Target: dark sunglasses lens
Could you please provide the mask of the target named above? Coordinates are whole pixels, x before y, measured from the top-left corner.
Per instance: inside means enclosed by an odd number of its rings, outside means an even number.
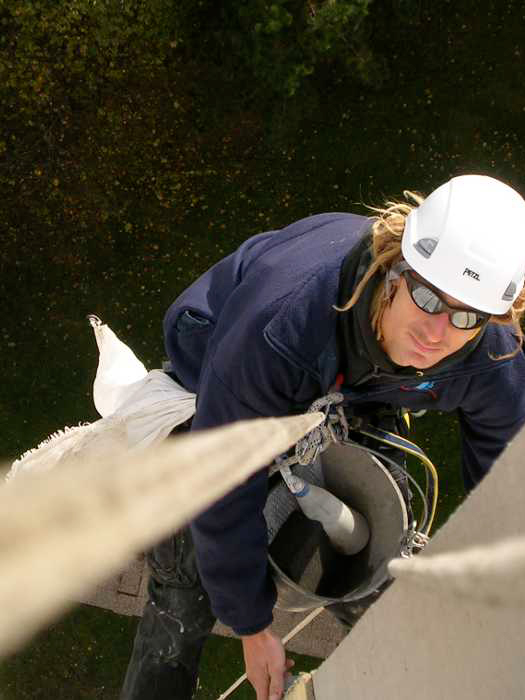
[[[444,304],[437,294],[432,290],[408,275],[406,278],[412,299],[417,306],[422,310],[431,314],[438,314],[446,311],[453,326],[459,329],[464,330],[474,329],[483,325],[487,322],[488,318],[474,311],[464,310],[454,310]]]
[[[450,318],[452,325],[459,329],[468,330],[483,326],[487,322],[488,318],[480,314],[472,311],[456,311],[450,314]]]
[[[450,318],[452,325],[459,329],[471,329],[475,327],[478,323],[478,316],[475,312],[461,311],[457,311],[450,314]]]
[[[411,296],[418,307],[428,313],[435,314],[440,313],[442,309],[442,303],[438,296],[430,289],[416,283],[411,288]]]

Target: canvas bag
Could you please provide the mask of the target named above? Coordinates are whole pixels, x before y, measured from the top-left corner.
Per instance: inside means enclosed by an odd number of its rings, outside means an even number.
[[[60,462],[110,455],[117,448],[135,450],[151,446],[164,440],[176,426],[190,418],[195,412],[196,395],[188,391],[162,371],[156,369],[149,372],[129,347],[118,338],[111,328],[94,316],[89,316],[99,351],[99,362],[93,386],[94,405],[102,417],[95,422],[62,429],[50,436],[35,448],[28,451],[14,462],[6,478],[10,479],[22,472],[55,468]]]

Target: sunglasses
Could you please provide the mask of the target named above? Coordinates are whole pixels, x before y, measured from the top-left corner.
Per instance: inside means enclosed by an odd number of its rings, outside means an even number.
[[[453,307],[447,304],[441,297],[439,293],[422,280],[417,278],[413,272],[407,270],[402,273],[407,285],[411,298],[418,308],[427,313],[432,314],[436,314],[447,313],[451,324],[457,329],[468,330],[479,328],[486,324],[490,318],[490,314],[472,309]]]

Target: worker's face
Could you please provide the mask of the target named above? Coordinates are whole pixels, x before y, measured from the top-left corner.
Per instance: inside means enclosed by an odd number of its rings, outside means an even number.
[[[394,282],[395,289],[392,301],[385,310],[382,320],[382,347],[394,363],[400,366],[410,366],[420,369],[429,368],[460,349],[477,334],[478,329],[470,330],[457,329],[451,324],[447,313],[431,314],[419,309],[411,297],[405,279],[402,277]],[[442,299],[452,306],[462,307],[461,303],[443,293]]]

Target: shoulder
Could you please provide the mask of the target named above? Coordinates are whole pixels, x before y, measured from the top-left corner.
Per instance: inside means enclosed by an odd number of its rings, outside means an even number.
[[[326,285],[338,284],[338,275],[343,261],[349,252],[358,246],[370,229],[370,220],[365,217],[344,213],[332,213],[312,216],[299,220],[263,239],[258,239],[258,246],[250,248],[251,254],[244,260],[242,279],[239,280],[243,295],[253,296],[256,307],[268,307],[287,298],[300,297],[303,302],[309,295],[316,293],[316,285],[327,292]]]
[[[486,329],[482,339],[467,359],[467,364],[472,368],[477,368],[482,374],[486,369],[489,374],[499,374],[504,373],[525,372],[525,358],[523,347],[519,347],[519,342],[512,325],[489,323]]]
[[[274,249],[277,253],[282,246],[284,251],[288,248],[300,256],[316,249],[322,251],[328,248],[334,248],[339,251],[350,248],[358,242],[370,227],[370,218],[357,215],[351,213],[333,212],[309,216],[292,223],[275,232],[273,236],[266,240],[266,244],[262,250],[268,252]]]
[[[518,348],[518,341],[511,326],[496,324],[489,324],[482,340],[468,359],[470,379],[465,404],[467,406],[480,408],[480,402],[484,404],[483,411],[490,411],[494,409],[501,413],[502,405],[506,407],[505,412],[525,414],[525,394],[522,389],[525,382],[525,356],[522,348]]]
[[[359,244],[369,229],[369,219],[350,214],[334,213],[308,217],[272,234],[257,238],[243,261],[241,277],[221,310],[214,333],[212,353],[220,366],[233,363],[233,358],[266,357],[269,363],[276,353],[286,361],[309,372],[316,366],[317,359],[335,335],[337,313],[333,307],[337,303],[341,268],[347,254]]]

